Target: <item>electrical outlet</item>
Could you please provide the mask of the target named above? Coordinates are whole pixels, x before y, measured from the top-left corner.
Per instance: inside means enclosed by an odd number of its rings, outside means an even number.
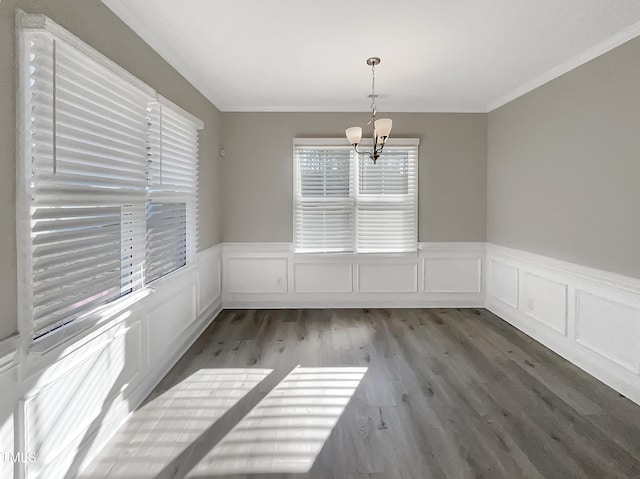
[[[531,311],[535,310],[535,299],[531,298],[528,299],[528,303],[527,305],[529,310]]]
[[[283,279],[282,277],[278,277],[276,281],[276,285],[279,287],[283,286]]]

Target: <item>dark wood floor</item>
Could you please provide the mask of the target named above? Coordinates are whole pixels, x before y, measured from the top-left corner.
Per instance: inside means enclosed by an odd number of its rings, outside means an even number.
[[[368,370],[323,447],[308,475],[254,474],[222,477],[280,478],[305,477],[322,479],[521,478],[640,478],[640,407],[634,404],[483,309],[435,309],[373,310],[306,310],[224,311],[182,358],[147,401],[92,465],[84,477],[216,477],[215,464],[206,463],[207,452],[297,364],[309,367],[366,366]],[[258,385],[221,413],[206,415],[195,406],[186,420],[175,412],[178,394],[168,395],[196,373],[221,368],[266,368],[274,371],[263,380],[266,372],[255,381]],[[154,441],[170,440],[171,449],[156,448]],[[161,424],[165,432],[151,437]],[[185,424],[195,425],[189,435]]]

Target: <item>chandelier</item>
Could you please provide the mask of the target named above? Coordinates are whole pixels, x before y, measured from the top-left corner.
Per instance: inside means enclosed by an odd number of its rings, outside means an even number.
[[[368,96],[372,99],[371,108],[371,119],[367,125],[368,126],[373,124],[373,144],[370,151],[359,151],[358,146],[362,138],[362,127],[352,127],[345,130],[346,136],[348,140],[358,154],[367,154],[374,164],[375,164],[382,152],[386,142],[390,134],[392,126],[392,120],[387,118],[376,120],[376,99],[378,95],[375,94],[375,67],[382,61],[377,57],[372,57],[366,60],[367,65],[371,66],[372,78],[372,93]]]

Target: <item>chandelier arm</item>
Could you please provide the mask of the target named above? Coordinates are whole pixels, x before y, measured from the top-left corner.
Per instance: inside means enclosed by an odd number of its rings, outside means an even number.
[[[354,150],[358,155],[365,154],[370,154],[369,152],[359,151],[357,148],[357,144],[354,144],[353,146]]]
[[[353,145],[354,150],[358,155],[362,155],[366,154],[370,159],[374,160],[374,164],[375,163],[375,159],[377,159],[378,154],[379,153],[374,150],[373,152],[369,151],[360,151],[357,149],[357,145]]]

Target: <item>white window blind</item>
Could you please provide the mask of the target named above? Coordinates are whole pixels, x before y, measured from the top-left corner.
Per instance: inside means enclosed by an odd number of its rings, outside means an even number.
[[[45,32],[25,32],[24,43],[27,50],[27,118],[29,126],[27,181],[30,194],[33,329],[36,337],[75,319],[95,308],[140,287],[140,268],[144,253],[144,204],[146,181],[146,143],[148,95],[70,45]]]
[[[417,251],[417,146],[399,146],[387,145],[375,165],[366,155],[359,155],[358,162],[357,230],[358,252],[398,252]]]
[[[18,221],[20,273],[20,314],[27,316],[35,339],[77,319],[94,318],[104,305],[143,288],[144,284],[188,264],[196,255],[197,241],[198,132],[203,126],[201,121],[157,94],[149,87],[45,17],[22,14],[19,18],[20,99],[18,113],[24,127],[19,145],[18,178]]]
[[[145,281],[151,282],[185,265],[195,257],[197,246],[198,158],[198,130],[202,128],[201,122],[165,101],[151,106],[150,111],[149,171],[149,187],[147,203],[146,254]]]
[[[365,155],[357,155],[350,146],[337,144],[331,140],[297,139],[294,144],[294,246],[296,252],[359,252],[364,253],[417,251],[417,191],[418,139],[390,139],[376,165]]]
[[[301,252],[335,252],[354,251],[354,202],[351,157],[349,150],[342,147],[330,146],[317,146],[300,144],[294,146],[295,178],[294,192],[295,204],[294,212],[295,232],[295,250]]]

